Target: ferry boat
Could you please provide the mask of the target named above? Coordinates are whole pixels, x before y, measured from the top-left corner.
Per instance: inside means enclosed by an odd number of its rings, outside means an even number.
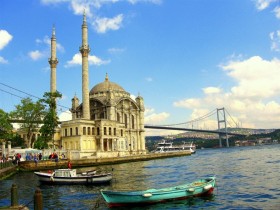
[[[158,143],[156,150],[154,151],[155,153],[172,152],[176,152],[189,150],[192,154],[196,153],[196,148],[195,143],[194,145],[192,141],[190,144],[185,144],[177,146],[173,146],[173,143],[165,140],[161,141],[163,142]]]

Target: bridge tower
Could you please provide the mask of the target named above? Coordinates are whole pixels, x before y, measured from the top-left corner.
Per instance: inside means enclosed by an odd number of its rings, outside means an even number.
[[[222,108],[218,108],[217,110],[217,114],[218,128],[219,132],[221,131],[221,127],[220,124],[224,124],[226,140],[226,146],[229,147],[228,136],[227,131],[227,127],[226,118],[225,111],[224,107]],[[222,136],[225,134],[219,134],[219,146],[222,147]],[[221,112],[221,116],[220,114]]]

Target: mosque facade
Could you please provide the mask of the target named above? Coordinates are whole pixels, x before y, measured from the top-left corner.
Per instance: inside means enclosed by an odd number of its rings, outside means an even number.
[[[59,145],[65,150],[70,151],[72,158],[109,157],[120,157],[124,156],[146,154],[145,143],[144,118],[144,100],[140,95],[136,99],[132,99],[129,93],[116,83],[110,81],[106,73],[104,81],[96,85],[89,91],[88,57],[90,50],[88,43],[88,32],[86,18],[84,13],[82,28],[82,44],[79,49],[82,56],[82,103],[75,95],[72,100],[72,106],[70,110],[72,114],[72,120],[62,122],[61,124]],[[55,32],[53,31],[51,42],[51,57],[49,60],[51,71],[50,88],[51,92],[56,92],[56,66],[58,63],[56,56],[56,43]]]

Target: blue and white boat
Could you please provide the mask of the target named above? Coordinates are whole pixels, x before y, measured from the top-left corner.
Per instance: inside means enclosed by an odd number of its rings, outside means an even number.
[[[109,173],[96,174],[96,171],[91,171],[82,173],[78,173],[77,174],[76,169],[56,169],[56,170],[48,172],[34,172],[38,177],[40,182],[48,184],[102,184],[109,183],[112,179],[112,175],[113,174]]]
[[[192,142],[189,144],[184,143],[183,145],[173,146],[173,142],[169,142],[165,140],[162,140],[164,141],[158,143],[156,148],[154,152],[157,153],[172,152],[189,151],[193,154],[196,153],[196,145]]]
[[[132,206],[137,206],[146,205],[163,202],[175,200],[179,200],[186,199],[193,197],[198,197],[211,195],[213,193],[216,181],[216,177],[210,177],[205,179],[201,179],[185,184],[177,186],[159,189],[150,189],[142,191],[119,191],[101,190],[101,193],[104,199],[107,203],[109,207]]]

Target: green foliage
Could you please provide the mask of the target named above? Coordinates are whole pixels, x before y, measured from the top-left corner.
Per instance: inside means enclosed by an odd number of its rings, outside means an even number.
[[[275,130],[275,131],[271,133],[271,138],[279,141],[280,139],[280,129],[279,129]]]
[[[11,146],[14,147],[24,147],[24,139],[22,138],[17,134],[13,134],[13,136],[9,139],[11,142]]]
[[[53,141],[55,130],[58,125],[58,119],[56,109],[56,99],[62,97],[62,94],[57,91],[53,93],[51,92],[46,92],[41,100],[41,102],[47,104],[48,106],[47,111],[46,109],[46,114],[43,120],[43,125],[40,129],[41,136],[40,141],[40,145],[38,141],[38,146],[41,147],[46,148],[48,142]]]
[[[0,139],[5,139],[3,140],[10,138],[11,138],[13,127],[11,123],[9,121],[9,114],[5,112],[1,109],[0,110]]]
[[[43,136],[39,136],[35,143],[34,144],[34,148],[42,150],[41,149],[49,148],[48,147],[47,141],[48,142]]]
[[[30,98],[26,98],[21,100],[21,104],[15,106],[16,110],[11,112],[10,114],[13,119],[21,120],[24,122],[20,124],[20,128],[24,130],[25,131],[27,135],[28,147],[32,147],[34,140],[33,136],[35,131],[38,130],[40,122],[41,122],[45,114],[45,107],[40,100],[36,102],[33,102]]]

